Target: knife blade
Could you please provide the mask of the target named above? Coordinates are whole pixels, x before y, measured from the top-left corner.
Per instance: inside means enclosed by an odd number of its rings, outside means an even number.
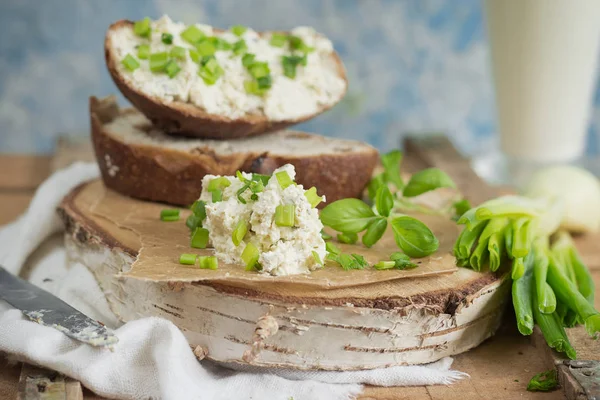
[[[34,322],[57,329],[73,339],[98,347],[108,347],[117,343],[118,339],[112,331],[99,322],[86,316],[57,297],[42,289],[11,274],[0,265],[0,298],[20,310],[27,317]]]

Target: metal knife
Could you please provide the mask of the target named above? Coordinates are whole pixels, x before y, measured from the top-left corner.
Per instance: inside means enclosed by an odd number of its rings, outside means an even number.
[[[0,298],[18,309],[31,320],[45,326],[53,327],[68,336],[76,340],[87,343],[93,346],[106,347],[117,343],[118,339],[113,332],[97,321],[93,320],[53,295],[38,287],[11,274],[0,266]]]

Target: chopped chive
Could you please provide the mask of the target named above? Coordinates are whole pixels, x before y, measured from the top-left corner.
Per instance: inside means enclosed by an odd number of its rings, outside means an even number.
[[[150,46],[146,44],[142,44],[137,47],[138,54],[137,54],[139,59],[148,59],[150,54]]]
[[[214,55],[217,49],[216,48],[212,41],[207,38],[202,40],[195,46],[197,50],[200,55],[205,56]]]
[[[245,264],[247,270],[251,270],[255,268],[260,256],[258,248],[252,243],[248,243],[242,252],[241,257]]]
[[[207,85],[212,85],[222,76],[224,72],[218,63],[215,58],[208,58],[205,63],[203,58],[202,65],[199,70],[198,74],[203,80]]]
[[[355,233],[339,233],[337,236],[338,241],[342,243],[349,244],[355,244],[358,240],[358,235]]]
[[[332,238],[332,236],[331,235],[327,233],[322,230],[321,232],[321,236],[323,240],[328,241],[326,240],[331,240]]]
[[[199,63],[201,59],[201,57],[199,53],[195,50],[194,49],[190,49],[189,51],[190,57],[195,63]]]
[[[255,55],[250,53],[246,53],[242,58],[242,64],[243,66],[247,67],[254,63],[255,57],[256,57]]]
[[[178,58],[176,59],[184,60],[186,57],[186,49],[180,46],[175,46],[171,49],[170,53],[171,57]]]
[[[195,44],[205,37],[205,35],[200,29],[195,26],[192,25],[187,28],[181,33],[181,37],[188,42],[192,44]]]
[[[314,48],[307,46],[301,38],[296,36],[289,36],[288,39],[289,45],[290,43],[290,49],[300,51],[304,53],[308,53],[314,51]]]
[[[199,267],[202,269],[209,269],[214,270],[218,269],[218,261],[217,257],[213,256],[199,256],[198,259],[199,263]]]
[[[270,75],[266,75],[268,76],[262,77],[257,79],[257,82],[259,90],[265,90],[271,88],[272,84],[272,79]]]
[[[261,96],[266,92],[262,90],[258,87],[258,82],[254,80],[248,80],[244,82],[244,88],[247,93],[252,94],[259,96]]]
[[[274,33],[271,37],[270,44],[271,46],[278,47],[283,47],[287,42],[287,35],[278,33]]]
[[[211,37],[209,39],[217,51],[218,50],[231,50],[233,45],[224,39],[217,37]]]
[[[284,189],[294,184],[294,182],[286,171],[280,171],[275,174],[278,182],[281,188]]]
[[[282,56],[282,64],[285,76],[292,79],[296,78],[296,69],[299,64],[305,66],[307,61],[306,55],[301,56],[294,55],[290,56]]]
[[[318,196],[316,187],[311,187],[311,188],[306,191],[305,191],[304,195],[313,208],[314,208],[320,203],[323,201],[323,197],[319,196]]]
[[[191,242],[190,243],[191,247],[195,248],[204,249],[207,247],[209,239],[209,232],[208,230],[204,228],[199,227],[195,229],[191,238]]]
[[[252,180],[257,182],[259,181],[263,183],[263,185],[267,185],[269,180],[271,176],[269,175],[260,174],[256,173],[253,173],[252,176]]]
[[[312,255],[314,259],[316,264],[321,265],[323,265],[323,263],[318,253],[317,252],[313,250],[312,253]]]
[[[173,43],[173,35],[168,33],[162,33],[161,37],[161,41],[165,44],[169,45]]]
[[[141,20],[134,23],[134,32],[137,36],[144,37],[149,37],[151,33],[151,21],[149,17],[145,17],[145,18]]]
[[[254,62],[248,66],[247,67],[248,71],[253,78],[258,79],[264,77],[269,76],[270,72],[270,69],[267,62]]]
[[[381,261],[373,265],[374,268],[379,270],[383,270],[390,269],[394,268],[396,263],[393,261]]]
[[[258,199],[258,195],[255,193],[254,192],[251,196],[251,198],[253,201],[257,201]]]
[[[221,190],[218,189],[211,192],[212,196],[212,202],[214,203],[222,201],[222,190]]]
[[[235,34],[236,36],[240,37],[247,31],[247,27],[240,25],[235,25],[230,28],[231,32]]]
[[[245,236],[247,232],[248,228],[248,223],[244,220],[240,220],[237,224],[232,234],[232,240],[235,246],[239,246],[239,245]]]
[[[196,254],[182,253],[184,254],[181,254],[179,259],[179,263],[185,265],[195,265],[198,257]]]
[[[203,200],[198,200],[193,203],[193,204],[191,208],[192,212],[203,220],[206,218],[206,211],[205,206],[206,208],[206,204]]]
[[[326,250],[330,253],[335,255],[339,255],[341,252],[341,250],[335,245],[331,242],[326,242]]]
[[[233,44],[232,50],[235,55],[241,55],[247,52],[247,46],[245,41],[243,40],[239,40]]]
[[[166,73],[171,79],[175,77],[181,70],[181,69],[175,60],[171,59],[172,60],[169,60],[165,66],[165,71]]]
[[[127,69],[132,72],[138,68],[139,68],[140,64],[139,63],[134,57],[129,54],[127,54],[122,61],[122,65]]]
[[[293,227],[295,223],[295,205],[291,204],[289,205],[277,205],[275,213],[275,224],[279,226],[288,227]]]
[[[208,193],[218,189],[222,190],[231,185],[231,182],[225,177],[219,177],[212,179],[209,183],[207,189]]]
[[[176,209],[162,209],[160,213],[160,219],[163,221],[175,221],[179,220],[180,210]]]
[[[149,55],[149,64],[151,72],[163,72],[169,60],[168,53],[166,52],[161,52],[157,53],[153,53]]]
[[[186,226],[192,231],[194,231],[197,227],[201,227],[202,225],[202,219],[198,216],[194,214],[190,214],[186,220]]]

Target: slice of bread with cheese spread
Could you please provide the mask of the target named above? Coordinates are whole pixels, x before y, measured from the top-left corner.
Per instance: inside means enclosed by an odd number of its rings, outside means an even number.
[[[369,145],[358,141],[329,138],[314,134],[285,130],[254,137],[230,140],[191,139],[167,135],[140,112],[133,109],[119,109],[115,97],[111,96],[100,100],[94,97],[90,98],[91,132],[94,149],[106,186],[123,194],[136,198],[179,205],[189,205],[200,196],[202,179],[205,174],[222,175],[235,175],[236,170],[265,174],[269,174],[282,165],[293,164],[297,170],[296,181],[306,188],[317,187],[319,195],[325,195],[328,203],[342,198],[360,197],[378,161],[378,151]]]
[[[308,27],[298,27],[289,32],[258,32],[239,26],[222,31],[207,25],[187,25],[172,21],[167,15],[155,21],[147,19],[136,22],[122,20],[110,25],[105,38],[105,58],[110,75],[123,95],[158,127],[169,134],[200,138],[227,139],[254,136],[281,129],[312,118],[336,105],[346,93],[347,83],[345,69],[330,40]]]

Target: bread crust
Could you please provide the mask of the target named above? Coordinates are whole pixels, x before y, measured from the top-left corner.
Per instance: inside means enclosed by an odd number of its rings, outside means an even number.
[[[131,109],[119,110],[114,96],[102,100],[90,97],[91,135],[94,149],[105,185],[118,192],[135,198],[184,206],[192,204],[200,196],[202,179],[206,174],[223,175],[234,175],[237,170],[266,174],[270,174],[277,168],[287,163],[294,164],[297,173],[296,180],[306,188],[314,186],[318,188],[318,193],[327,197],[327,204],[343,198],[360,197],[364,188],[370,179],[378,158],[378,150],[366,145],[359,151],[350,151],[333,154],[300,156],[271,154],[267,148],[262,152],[238,152],[224,155],[218,154],[206,147],[185,151],[136,143],[126,143],[114,137],[104,127],[120,115],[137,112]],[[315,135],[299,132],[298,135]]]
[[[176,101],[168,103],[157,97],[145,95],[127,83],[119,73],[117,67],[119,61],[111,57],[109,32],[114,29],[133,25],[133,21],[125,20],[119,20],[109,27],[104,43],[106,64],[110,75],[121,93],[140,111],[158,127],[167,133],[174,135],[211,139],[225,139],[246,137],[260,135],[265,133],[283,129],[292,125],[309,120],[333,107],[337,102],[328,106],[321,107],[317,113],[300,118],[278,121],[269,121],[265,115],[249,115],[236,119],[231,119],[226,117],[208,113],[193,104]],[[332,57],[337,67],[339,76],[346,82],[346,91],[348,84],[345,69],[339,55],[333,51]],[[346,92],[340,98],[344,96]]]

